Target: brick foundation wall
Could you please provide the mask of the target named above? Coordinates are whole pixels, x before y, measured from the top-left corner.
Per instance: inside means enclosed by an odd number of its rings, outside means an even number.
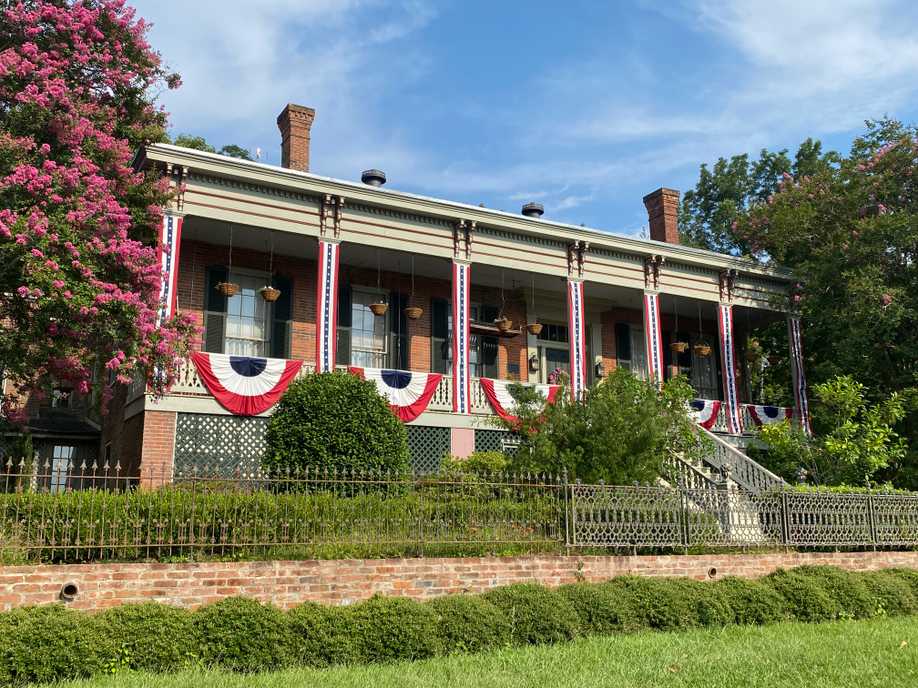
[[[230,596],[247,596],[288,608],[308,600],[334,604],[347,604],[378,594],[424,599],[464,592],[482,592],[492,588],[519,582],[535,582],[552,586],[584,580],[595,582],[626,574],[654,576],[682,576],[705,580],[731,575],[758,577],[782,568],[811,564],[826,564],[859,571],[896,567],[918,568],[918,552],[863,552],[855,553],[777,553],[741,555],[722,554],[647,556],[550,556],[365,560],[108,564],[16,566],[0,567],[0,609],[57,602],[62,585],[75,582],[79,592],[71,607],[92,610],[152,600],[192,608]]]

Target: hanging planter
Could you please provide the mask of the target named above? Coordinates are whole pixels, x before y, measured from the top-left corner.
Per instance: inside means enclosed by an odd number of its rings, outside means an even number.
[[[543,328],[543,324],[538,322],[534,322],[527,325],[527,331],[531,334],[536,336],[540,334]]]
[[[504,316],[497,318],[494,322],[497,327],[501,332],[505,332],[509,331],[512,327],[512,321]]]
[[[670,343],[670,348],[673,353],[681,354],[687,351],[689,347],[689,343],[686,341],[682,341],[677,339]],[[674,337],[678,337],[679,329],[679,325],[678,302],[674,296],[673,302],[675,326],[674,329]]]
[[[694,345],[693,350],[696,355],[703,357],[707,357],[711,355],[712,351],[712,347],[704,342],[699,342]]]
[[[239,284],[231,282],[220,282],[215,287],[217,291],[226,297],[231,297],[237,294],[240,290]]]
[[[375,316],[384,316],[387,312],[388,308],[388,304],[381,300],[371,304],[368,306]]]
[[[677,353],[683,353],[687,351],[689,347],[689,343],[684,341],[675,341],[670,343],[670,348],[672,352]]]
[[[273,286],[267,285],[259,289],[259,293],[263,299],[267,302],[276,302],[281,295],[281,291]]]
[[[409,306],[404,309],[404,313],[407,318],[411,320],[416,320],[420,318],[423,314],[423,308],[416,306]]]

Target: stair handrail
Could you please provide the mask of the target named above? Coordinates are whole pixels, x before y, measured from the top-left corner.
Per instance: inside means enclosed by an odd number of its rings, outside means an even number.
[[[699,425],[697,427],[701,437],[707,439],[713,443],[714,450],[706,453],[701,457],[704,462],[719,470],[726,468],[729,472],[729,478],[746,491],[757,494],[786,486],[786,481],[752,459],[747,455],[705,428]]]

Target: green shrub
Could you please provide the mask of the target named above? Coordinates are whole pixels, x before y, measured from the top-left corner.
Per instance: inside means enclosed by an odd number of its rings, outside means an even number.
[[[733,622],[734,613],[727,599],[709,582],[703,582],[685,578],[679,579],[670,579],[669,584],[674,587],[677,595],[681,595],[688,603],[690,611],[694,614],[695,622],[701,626],[724,626]]]
[[[118,654],[115,645],[95,618],[84,613],[69,610],[59,605],[22,608],[0,615],[0,684],[43,682],[89,677],[118,667]]]
[[[735,577],[724,577],[712,585],[716,593],[723,598],[733,613],[733,623],[745,625],[760,625],[781,622],[788,618],[785,599],[771,586],[758,581]]]
[[[434,599],[428,604],[437,615],[437,625],[443,644],[443,649],[445,653],[466,652],[475,652],[503,647],[511,643],[511,624],[500,608],[482,597],[469,595],[452,595]]]
[[[251,672],[275,669],[290,664],[293,658],[292,637],[286,615],[275,607],[262,604],[250,598],[228,598],[202,608],[194,614],[194,627],[200,638],[201,658],[206,665],[218,665],[234,671]]]
[[[801,566],[793,570],[796,575],[809,577],[819,581],[826,592],[835,602],[839,608],[838,614],[839,618],[848,618],[859,619],[872,617],[876,611],[876,604],[868,589],[858,574],[834,567],[828,566]]]
[[[620,587],[607,584],[596,584],[579,583],[561,586],[557,592],[565,598],[575,611],[579,620],[579,632],[583,635],[606,635],[637,630],[638,626],[635,612]]]
[[[422,659],[442,654],[442,646],[438,632],[436,612],[428,606],[411,599],[376,596],[346,609],[347,624],[354,637],[357,661],[372,663]]]
[[[301,665],[322,667],[337,664],[350,664],[355,662],[357,655],[356,639],[351,617],[344,608],[307,602],[287,612],[294,649],[294,661]]]
[[[843,608],[827,590],[824,581],[817,577],[800,573],[795,569],[787,570],[779,569],[762,579],[765,584],[769,585],[785,599],[789,613],[793,619],[806,622],[817,622],[837,619],[842,616]]]
[[[577,635],[579,623],[578,616],[566,597],[541,586],[532,584],[516,584],[501,588],[497,588],[485,593],[484,598],[498,607],[505,614],[511,625],[511,641],[515,644],[538,644],[553,643],[572,639]]]
[[[374,470],[405,472],[409,466],[407,432],[403,423],[391,412],[385,399],[379,395],[374,384],[346,372],[308,375],[292,383],[285,392],[269,422],[265,437],[266,447],[263,462],[266,469],[280,473],[290,469],[301,469],[307,466],[361,471]]]
[[[120,661],[132,669],[156,672],[174,671],[197,658],[198,642],[193,623],[192,613],[185,609],[151,602],[141,604],[120,606],[105,611],[96,618],[108,635],[119,647]]]
[[[503,473],[510,467],[510,460],[507,455],[499,451],[475,451],[465,458],[461,458],[450,455],[445,458],[441,466],[441,471],[447,474],[451,473],[468,474],[480,476],[489,476]]]
[[[885,570],[890,574],[894,575],[908,584],[911,588],[914,597],[918,602],[918,570],[901,568],[893,568]]]
[[[662,630],[670,630],[693,627],[699,625],[697,607],[693,599],[685,595],[685,589],[680,580],[669,578],[653,578],[637,576],[624,576],[610,580],[608,585],[619,591],[635,612],[635,620],[640,627]]]
[[[885,571],[868,572],[859,574],[860,579],[866,587],[872,598],[874,611],[873,616],[900,616],[918,613],[918,601],[908,581],[894,571],[884,570]]]

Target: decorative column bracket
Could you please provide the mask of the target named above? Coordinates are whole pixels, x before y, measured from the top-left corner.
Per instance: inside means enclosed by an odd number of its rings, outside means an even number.
[[[660,271],[662,266],[665,261],[664,257],[657,255],[651,255],[644,258],[644,269],[645,289],[657,290],[659,288],[660,276]]]
[[[589,249],[589,242],[582,242],[577,240],[567,245],[567,267],[569,279],[582,279],[586,255]]]
[[[169,162],[167,162],[165,168],[166,175],[174,186],[176,191],[173,200],[175,208],[178,212],[182,212],[184,205],[185,181],[190,171],[188,167]]]
[[[320,237],[327,240],[338,240],[340,233],[343,207],[345,203],[344,197],[326,194],[322,201],[320,209]]]
[[[478,224],[474,221],[467,221],[463,219],[459,219],[454,222],[453,227],[453,239],[454,259],[471,261],[472,239],[472,234]]]
[[[732,302],[734,295],[735,286],[738,273],[737,269],[732,268],[722,270],[719,274],[719,286],[720,300],[724,302]]]

